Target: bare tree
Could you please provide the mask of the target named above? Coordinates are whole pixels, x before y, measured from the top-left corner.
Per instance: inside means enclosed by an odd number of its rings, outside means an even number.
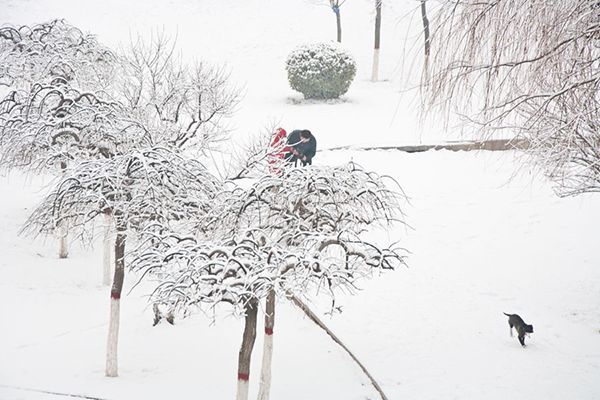
[[[105,91],[114,75],[116,57],[112,52],[98,43],[93,36],[85,35],[79,30],[62,20],[55,20],[45,24],[18,27],[6,26],[0,29],[0,84],[7,87],[8,93],[0,102],[0,165],[4,168],[25,168],[39,173],[50,167],[65,164],[76,158],[106,157],[106,152],[113,150],[101,147],[108,142],[107,133],[111,121],[120,110]]]
[[[226,138],[227,127],[226,122],[235,110],[240,98],[240,91],[229,83],[229,76],[223,68],[218,68],[199,63],[191,67],[185,65],[175,53],[175,43],[162,35],[156,35],[148,42],[139,38],[131,43],[123,58],[123,79],[119,81],[117,98],[127,107],[129,111],[142,125],[154,144],[164,140],[188,151],[205,152],[211,149],[214,144]]]
[[[214,209],[198,218],[197,235],[166,232],[161,225],[145,229],[145,239],[132,255],[132,267],[157,277],[160,282],[152,296],[155,302],[172,304],[178,309],[188,310],[192,307],[204,305],[211,308],[222,301],[231,304],[236,314],[245,316],[246,321],[238,367],[238,400],[247,399],[250,359],[256,331],[256,309],[261,299],[269,298],[268,324],[265,330],[268,341],[272,342],[276,294],[284,298],[290,295],[307,296],[311,293],[326,293],[334,299],[336,289],[354,290],[357,281],[371,275],[373,271],[390,269],[405,262],[401,250],[396,248],[382,248],[364,239],[365,227],[394,221],[398,216],[397,194],[387,189],[378,176],[351,164],[340,168],[316,167],[284,170],[281,176],[266,175],[255,181],[247,189],[235,188],[219,193],[213,200]],[[271,346],[267,346],[260,390],[262,398],[269,398]]]
[[[153,35],[149,41],[137,37],[119,58],[119,63],[116,68],[118,77],[113,84],[111,95],[123,108],[128,120],[141,132],[138,142],[142,142],[146,145],[155,145],[164,143],[184,150],[188,155],[196,157],[206,156],[216,144],[227,138],[227,118],[231,116],[239,102],[240,91],[229,84],[229,75],[221,68],[211,67],[201,63],[191,67],[184,64],[180,58],[176,56],[176,43],[163,35]],[[110,232],[105,232],[104,249],[111,248],[111,239]],[[108,208],[105,212],[105,226],[111,227],[111,216]],[[104,257],[104,271],[108,270],[110,263],[109,257]]]
[[[286,170],[285,160],[272,155],[281,153],[283,145],[277,139],[277,131],[271,128],[271,132],[275,132],[274,138],[269,145],[269,140],[255,140],[251,142],[255,146],[249,146],[245,149],[246,153],[237,167],[244,174],[238,174],[237,177],[249,175],[255,172],[263,173],[267,170],[264,165],[265,155],[269,161],[268,172],[282,179],[282,172],[284,177],[291,172]],[[271,373],[271,361],[273,346],[273,332],[275,308],[275,294],[273,288],[267,298],[265,313],[265,330],[263,360],[259,391],[259,399],[264,400],[269,398]],[[304,303],[291,292],[287,290],[286,298],[291,299],[297,304],[302,304],[301,309],[330,335],[359,365],[373,383],[375,388],[385,400],[385,395],[377,383],[364,367],[348,349],[344,344],[340,342],[330,330],[315,320]],[[367,226],[378,221],[390,221],[390,215],[380,214],[373,214],[371,219],[363,220],[350,218],[355,224],[352,229],[357,229],[361,226]],[[272,231],[277,238],[287,232],[296,230],[295,226],[279,222],[274,222]],[[365,211],[361,202],[349,195],[340,203],[349,204],[351,209]],[[328,203],[327,194],[320,189],[305,187],[296,191],[300,193],[305,193],[308,199],[312,189],[319,191],[321,199],[325,204],[333,204],[332,202]],[[362,182],[355,182],[363,187],[378,187],[384,188],[383,182],[379,182],[377,176],[372,176],[373,180],[366,179]],[[397,203],[391,198],[384,197],[380,202],[382,210],[397,210]],[[333,222],[330,226],[333,230],[346,228],[346,220],[339,219],[337,225]],[[250,217],[252,221],[261,221],[261,216],[270,215],[273,211],[262,210],[257,217]],[[333,256],[343,256],[343,251],[333,249]],[[328,211],[330,216],[344,211],[337,209]],[[274,185],[268,190],[273,193],[282,189]],[[247,212],[241,210],[234,213],[238,218]],[[343,184],[341,189],[333,183],[327,183],[332,186],[343,191]],[[376,202],[374,198],[364,199],[368,205],[369,201]],[[355,173],[355,177],[360,175],[360,166]],[[269,139],[271,135],[263,135],[263,139]],[[297,183],[303,180],[297,178],[293,180]],[[319,230],[319,226],[313,226],[314,230]],[[272,205],[279,204],[279,200],[274,203],[269,203]],[[252,162],[243,162],[243,160],[252,160]],[[328,209],[324,204],[323,209]],[[349,177],[347,181],[353,181]],[[295,199],[301,202],[303,199]],[[262,205],[268,209],[267,205]],[[279,210],[279,205],[275,207]],[[366,186],[362,185],[366,182]],[[332,246],[336,246],[335,242]]]
[[[597,147],[600,142],[599,116],[600,54],[599,2],[592,0],[567,0],[559,2],[527,0],[517,2],[513,0],[481,1],[470,0],[461,2],[442,1],[432,21],[430,73],[423,81],[426,105],[441,103],[448,110],[460,110],[468,122],[474,125],[485,134],[497,130],[507,131],[530,142],[529,152],[554,182],[559,196],[600,191],[600,154]]]
[[[424,39],[424,53],[425,59],[424,68],[426,74],[428,69],[430,50],[430,35],[429,20],[427,16],[426,0],[420,0],[421,19],[422,19]]]
[[[3,28],[2,52],[6,55],[2,69],[11,85],[11,91],[0,104],[0,166],[7,168],[23,168],[37,173],[60,164],[62,172],[72,162],[127,153],[131,148],[167,142],[190,151],[202,152],[219,138],[224,138],[224,120],[233,112],[240,92],[227,86],[227,74],[223,71],[200,64],[191,70],[173,56],[175,44],[160,36],[149,43],[139,40],[131,45],[126,57],[118,57],[78,30],[61,20],[32,27]],[[110,263],[111,231],[105,231],[103,281],[109,282]],[[65,256],[66,227],[61,226],[56,228],[61,238],[60,254]],[[109,229],[112,225],[110,212],[106,209],[104,225]],[[26,73],[14,65],[27,65]]]
[[[7,169],[19,168],[36,173],[41,173],[59,168],[62,174],[68,166],[81,160],[111,157],[119,153],[125,153],[143,139],[144,132],[128,118],[123,108],[102,90],[82,89],[73,88],[70,82],[59,77],[50,77],[31,86],[29,91],[21,90],[11,92],[0,104],[0,166]],[[61,235],[60,256],[66,256],[65,235],[66,225],[59,225],[57,230]]]
[[[30,91],[12,91],[0,104],[0,140],[1,146],[0,165],[6,169],[20,168],[39,173],[59,167],[63,170],[72,162],[82,159],[107,158],[119,152],[127,152],[138,140],[139,129],[122,115],[125,110],[104,93],[100,92],[95,93],[74,88],[59,78],[52,77],[31,87]]]
[[[337,42],[341,43],[342,39],[341,13],[341,9],[342,5],[347,1],[345,0],[309,0],[313,3],[319,5],[326,5],[331,8],[335,15],[336,19],[336,38]]]
[[[383,0],[375,0],[375,12],[376,10],[375,20],[374,48],[373,62],[372,69],[372,76],[371,80],[375,82],[379,80],[379,65],[380,47],[381,25],[381,16],[382,4]]]
[[[330,6],[336,17],[336,31],[337,35],[336,38],[337,42],[341,43],[342,39],[341,15],[341,7],[346,0],[329,0]]]

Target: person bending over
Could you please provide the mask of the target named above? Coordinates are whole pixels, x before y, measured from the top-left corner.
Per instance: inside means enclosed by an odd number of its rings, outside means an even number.
[[[295,164],[299,161],[304,165],[302,166],[311,165],[316,152],[317,144],[314,135],[308,130],[294,130],[288,137],[288,144],[291,148],[290,152],[286,154],[286,160]]]

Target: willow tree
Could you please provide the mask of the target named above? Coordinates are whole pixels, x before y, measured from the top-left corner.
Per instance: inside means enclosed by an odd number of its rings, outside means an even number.
[[[528,0],[464,1],[459,2],[446,0],[441,2],[431,20],[429,71],[422,82],[425,104],[430,109],[440,103],[446,111],[455,111],[484,135],[501,130],[529,144],[528,152],[543,170],[555,182],[558,195],[574,195],[579,193],[600,191],[600,131],[599,127],[600,115],[599,99],[600,89],[600,26],[598,19],[600,8],[596,0],[566,0],[557,2]]]

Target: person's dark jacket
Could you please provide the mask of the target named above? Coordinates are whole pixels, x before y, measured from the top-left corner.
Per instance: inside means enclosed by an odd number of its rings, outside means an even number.
[[[314,135],[310,138],[309,142],[305,143],[301,142],[297,145],[295,147],[299,154],[298,159],[302,161],[303,165],[312,165],[312,159],[316,153],[316,148],[317,144]],[[303,160],[303,157],[306,157],[306,160]]]
[[[294,130],[288,135],[287,140],[287,144],[291,146],[293,146],[297,145],[300,141],[300,136],[301,130]]]
[[[316,148],[317,144],[314,135],[313,135],[308,143],[302,143],[300,136],[301,130],[294,130],[288,135],[287,144],[295,149],[299,154],[298,158],[292,153],[287,153],[285,157],[286,160],[292,162],[301,161],[303,165],[308,165],[312,164],[312,159],[316,153]],[[303,157],[306,157],[306,161],[302,160]]]
[[[300,134],[301,130],[294,130],[288,135],[287,139],[287,143],[289,148],[295,147],[299,142],[300,144]],[[295,163],[296,159],[293,153],[289,152],[285,154],[285,160],[289,162]]]

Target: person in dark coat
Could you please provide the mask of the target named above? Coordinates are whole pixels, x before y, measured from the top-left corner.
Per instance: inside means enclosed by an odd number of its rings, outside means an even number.
[[[288,137],[288,144],[291,148],[291,152],[287,153],[285,159],[290,162],[297,163],[297,160],[301,162],[303,166],[310,165],[312,164],[312,160],[316,153],[317,143],[315,138],[309,130],[293,130]]]

